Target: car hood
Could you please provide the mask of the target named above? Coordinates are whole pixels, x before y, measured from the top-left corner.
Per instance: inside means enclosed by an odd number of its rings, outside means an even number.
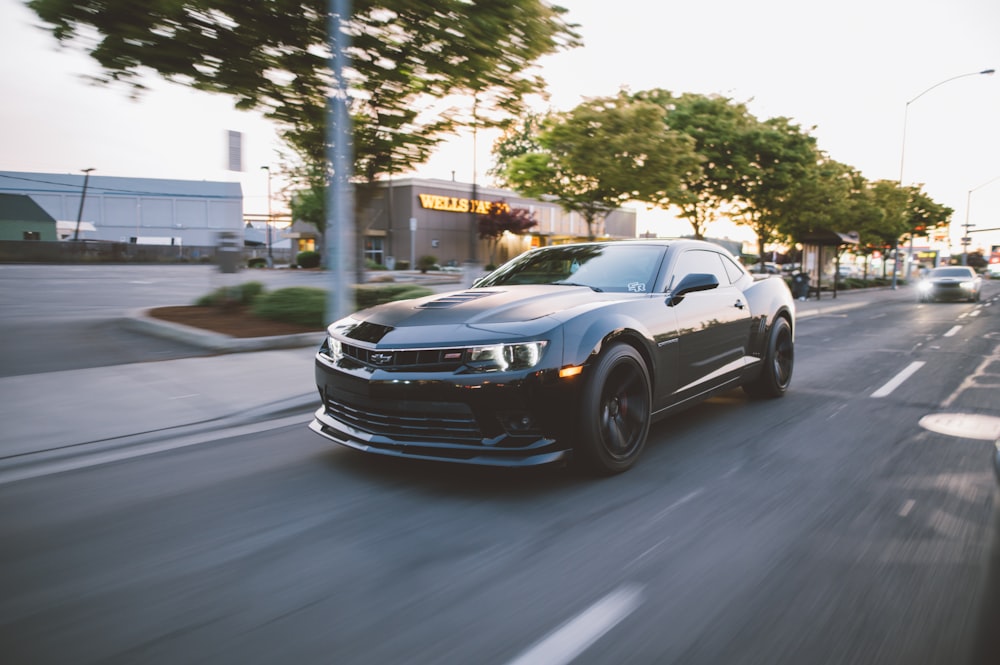
[[[464,344],[509,339],[523,339],[544,334],[580,308],[591,308],[607,302],[621,300],[625,294],[596,292],[587,287],[543,285],[520,285],[500,287],[475,288],[379,305],[354,314],[352,318],[363,324],[347,332],[347,337],[374,343],[378,346],[416,346],[430,344]]]

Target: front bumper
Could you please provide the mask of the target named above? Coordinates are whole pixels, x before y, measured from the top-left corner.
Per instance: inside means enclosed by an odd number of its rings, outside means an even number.
[[[933,300],[967,300],[976,296],[976,289],[973,287],[967,287],[957,283],[942,283],[929,286],[923,292],[926,297]]]
[[[480,465],[517,467],[549,464],[566,460],[570,453],[569,439],[580,377],[559,380],[557,369],[544,369],[520,372],[474,374],[384,371],[346,363],[335,363],[318,353],[314,373],[322,404],[308,427],[328,440],[364,452],[391,456]]]

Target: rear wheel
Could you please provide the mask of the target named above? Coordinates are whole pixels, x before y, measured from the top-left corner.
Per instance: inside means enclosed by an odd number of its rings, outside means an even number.
[[[763,365],[760,375],[753,380],[743,385],[744,392],[753,397],[768,398],[780,397],[786,392],[791,379],[794,362],[794,344],[790,325],[785,318],[779,317],[772,324],[763,361]]]
[[[616,344],[605,350],[593,367],[582,394],[578,443],[576,449],[582,462],[590,471],[603,475],[619,473],[628,469],[635,463],[644,448],[650,423],[651,403],[650,380],[648,370],[640,354],[632,347],[625,344]]]

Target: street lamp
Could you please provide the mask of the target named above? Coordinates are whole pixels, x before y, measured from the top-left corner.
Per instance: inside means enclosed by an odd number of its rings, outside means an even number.
[[[1000,175],[992,179],[977,186],[967,191],[967,200],[965,222],[963,225],[963,234],[961,241],[963,250],[962,257],[962,266],[967,265],[967,252],[970,241],[969,233],[969,229],[975,225],[969,223],[970,210],[971,206],[971,194],[975,191],[984,187],[1000,179]]]
[[[82,216],[89,178],[89,173],[96,169],[92,168],[81,169],[85,174],[84,184],[83,185],[74,234],[73,240],[77,242],[79,234],[79,230]]]
[[[991,75],[995,73],[995,68],[984,69],[984,70],[957,75],[941,81],[931,86],[906,102],[904,110],[903,132],[901,148],[899,179],[899,186],[903,187],[903,181],[908,113],[910,105],[925,94],[938,87],[952,81],[970,76],[987,75]],[[910,260],[907,264],[907,278],[909,278],[910,270],[912,266],[913,235],[911,231],[910,240]],[[893,279],[892,288],[896,289],[896,281],[898,261],[898,249],[895,258],[893,269]]]
[[[268,209],[267,226],[268,268],[273,267],[273,260],[271,231],[272,221],[272,206],[271,183],[271,171],[269,166],[262,166],[261,169],[267,171],[267,205]]]

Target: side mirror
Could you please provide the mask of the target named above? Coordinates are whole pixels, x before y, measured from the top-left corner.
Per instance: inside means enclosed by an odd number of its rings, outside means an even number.
[[[668,301],[668,306],[673,306],[680,303],[684,296],[689,293],[714,289],[719,287],[719,280],[714,274],[704,273],[691,273],[682,278],[678,285],[669,296]]]

